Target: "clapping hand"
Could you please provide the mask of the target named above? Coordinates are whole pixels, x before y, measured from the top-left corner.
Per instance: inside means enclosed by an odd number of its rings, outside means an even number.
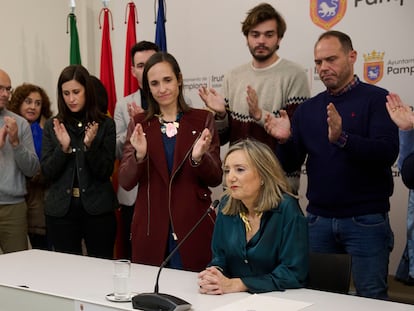
[[[246,100],[248,104],[249,108],[249,115],[258,122],[262,117],[262,111],[259,107],[258,98],[256,91],[250,86],[247,86],[247,95]]]
[[[86,127],[85,128],[84,145],[87,147],[85,148],[90,148],[92,142],[96,136],[97,132],[98,132],[99,124],[94,121],[92,123],[88,123]]]
[[[390,93],[387,97],[386,107],[389,114],[394,123],[402,130],[409,130],[413,129],[414,125],[414,114],[410,106],[404,104],[398,95],[394,93]]]
[[[147,142],[146,137],[141,124],[139,122],[135,127],[133,132],[130,138],[131,145],[135,148],[136,151],[135,155],[138,162],[141,162],[145,157],[147,153]]]
[[[6,129],[6,125],[4,125],[4,126],[0,128],[0,149],[4,146],[6,139],[7,133]]]
[[[207,107],[220,116],[221,116],[225,115],[226,111],[225,106],[225,101],[223,97],[214,89],[213,88],[207,89],[209,88],[202,86],[204,87],[199,88],[199,95],[200,97],[206,105]]]
[[[275,138],[281,143],[286,142],[289,138],[291,134],[291,126],[288,114],[285,110],[279,110],[279,117],[269,114],[265,115],[265,122],[264,127],[267,133]]]
[[[207,152],[210,147],[212,139],[212,136],[209,130],[210,129],[205,128],[198,139],[193,148],[192,153],[192,159],[195,161],[200,162],[203,155]]]
[[[17,123],[15,118],[9,116],[5,116],[4,118],[5,124],[5,128],[6,134],[2,134],[5,136],[8,135],[9,141],[12,146],[15,147],[19,144],[18,131]]]
[[[327,107],[327,114],[328,132],[328,136],[329,142],[333,143],[337,141],[339,138],[342,132],[342,119],[340,115],[336,109],[333,103],[329,103]]]
[[[127,106],[128,113],[130,117],[131,118],[132,118],[139,113],[145,112],[144,111],[144,109],[136,104],[135,102],[131,102],[133,103],[128,103]]]
[[[64,152],[68,153],[69,151],[71,139],[63,123],[60,123],[58,119],[54,118],[56,119],[53,119],[53,123],[54,127],[53,127],[56,137],[60,144],[63,152]]]

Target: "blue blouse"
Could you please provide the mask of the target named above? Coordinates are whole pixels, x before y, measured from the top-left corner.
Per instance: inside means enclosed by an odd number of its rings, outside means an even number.
[[[35,150],[37,155],[40,160],[41,158],[42,138],[43,132],[42,127],[41,129],[39,122],[36,121],[36,122],[31,123],[31,128],[34,144]]]
[[[245,225],[239,216],[227,216],[222,214],[222,209],[227,199],[222,200],[216,220],[212,243],[213,258],[209,266],[217,266],[221,268],[226,276],[230,278],[240,278],[247,288],[249,292],[256,293],[304,287],[308,273],[308,231],[307,222],[296,199],[285,194],[283,200],[278,207],[264,213],[261,218],[260,228],[250,241],[246,242]]]

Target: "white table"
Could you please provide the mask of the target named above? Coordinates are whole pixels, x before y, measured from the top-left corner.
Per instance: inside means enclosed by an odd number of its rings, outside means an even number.
[[[113,266],[112,261],[100,259],[39,250],[30,250],[21,252],[0,255],[0,311],[16,310],[45,311],[51,310],[68,311],[81,311],[80,304],[84,304],[83,311],[100,310],[104,311],[121,310],[133,310],[131,303],[115,303],[106,300],[105,295],[112,292],[113,286],[112,276]],[[403,304],[330,293],[306,289],[298,289],[263,294],[269,296],[314,303],[305,310],[324,310],[347,311],[368,310],[385,311],[414,310],[414,305]],[[241,293],[212,296],[199,294],[197,290],[197,273],[168,269],[164,269],[161,274],[159,285],[161,292],[177,296],[191,303],[193,311],[210,311],[225,304],[247,297],[249,293]],[[131,274],[132,290],[136,292],[153,292],[158,267],[133,264]]]

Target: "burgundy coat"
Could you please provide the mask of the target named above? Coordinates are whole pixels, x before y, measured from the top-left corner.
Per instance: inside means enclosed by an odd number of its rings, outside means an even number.
[[[119,171],[119,184],[127,190],[132,189],[138,182],[139,186],[131,228],[132,262],[154,265],[160,265],[165,258],[170,224],[178,239],[177,244],[188,233],[209,207],[211,203],[211,192],[209,188],[217,186],[222,182],[222,172],[219,140],[212,113],[202,109],[193,109],[183,114],[180,120],[176,141],[172,173],[169,176],[159,121],[156,117],[144,122],[144,114],[139,114],[130,122]],[[185,270],[199,271],[205,268],[211,259],[211,241],[215,217],[214,212],[208,216],[183,244],[179,251]],[[135,157],[135,150],[129,141],[136,123],[141,123],[147,139],[148,146],[147,155],[144,161],[138,164]],[[212,142],[210,148],[204,155],[201,162],[198,166],[193,166],[190,159],[193,146],[204,128],[208,128],[212,134]]]

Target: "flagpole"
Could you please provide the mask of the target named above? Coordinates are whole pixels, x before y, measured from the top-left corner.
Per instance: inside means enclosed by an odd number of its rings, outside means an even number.
[[[69,7],[71,7],[71,13],[74,14],[75,8],[76,7],[75,0],[69,0]]]

